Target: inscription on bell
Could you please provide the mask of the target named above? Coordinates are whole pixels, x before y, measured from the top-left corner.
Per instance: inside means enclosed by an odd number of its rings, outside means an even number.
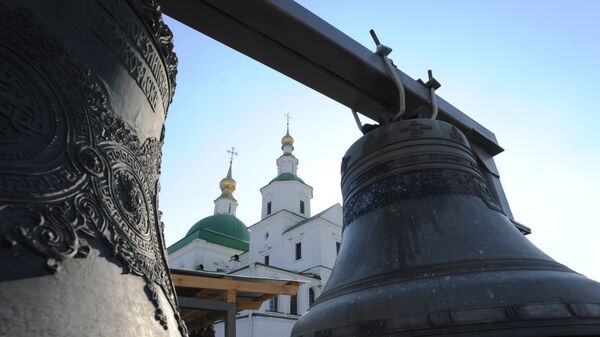
[[[139,57],[133,46],[128,42],[121,32],[120,27],[113,23],[111,19],[100,12],[92,24],[91,29],[96,35],[113,53],[135,81],[144,94],[155,113],[159,106],[166,111],[168,104],[168,100],[165,100],[165,96],[160,95],[155,79],[145,60]]]

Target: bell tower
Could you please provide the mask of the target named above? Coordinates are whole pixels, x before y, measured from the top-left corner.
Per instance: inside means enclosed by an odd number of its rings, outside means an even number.
[[[236,209],[238,204],[236,199],[234,198],[233,193],[235,190],[237,185],[236,181],[232,177],[232,164],[233,158],[239,153],[235,152],[234,146],[231,149],[227,151],[230,155],[229,167],[228,172],[226,177],[221,180],[219,186],[221,190],[221,195],[214,201],[215,205],[214,215],[223,214],[235,216],[236,214]]]
[[[293,154],[294,146],[294,138],[290,135],[289,128],[289,121],[291,118],[289,114],[285,114],[287,121],[286,133],[281,140],[281,148],[283,153],[277,160],[277,176],[261,189],[262,199],[262,203],[261,220],[279,211],[284,209],[307,218],[311,216],[310,200],[312,199],[312,187],[306,184],[303,180],[298,177],[297,172],[299,161]]]

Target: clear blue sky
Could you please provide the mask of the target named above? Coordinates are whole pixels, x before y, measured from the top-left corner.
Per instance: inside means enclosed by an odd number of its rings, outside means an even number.
[[[424,78],[429,68],[442,84],[438,94],[495,133],[505,151],[496,157],[501,179],[516,220],[534,229],[529,239],[558,261],[592,278],[600,280],[600,226],[599,213],[600,117],[597,104],[600,93],[600,1],[343,1],[298,1],[305,7],[370,49],[374,47],[368,31],[373,27],[383,43],[395,49],[390,56],[398,67],[413,78]],[[213,200],[219,195],[218,182],[225,176],[228,164],[227,149],[234,145],[239,153],[234,163],[233,175],[237,182],[238,217],[249,226],[260,219],[260,189],[276,175],[275,159],[281,154],[280,141],[285,132],[285,112],[293,115],[290,130],[296,141],[294,154],[300,159],[299,176],[314,187],[313,214],[341,200],[339,166],[344,152],[360,135],[347,108],[253,60],[171,19],[166,19],[175,36],[175,49],[179,58],[178,86],[167,120],[162,172],[161,207],[164,213],[166,243],[171,244],[181,238],[196,221],[213,213]]]

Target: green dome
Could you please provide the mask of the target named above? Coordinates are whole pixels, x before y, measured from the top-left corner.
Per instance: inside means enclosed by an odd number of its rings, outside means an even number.
[[[199,221],[194,225],[191,228],[186,235],[188,235],[200,229],[206,229],[218,232],[243,241],[249,241],[250,237],[249,231],[243,222],[236,218],[235,216],[226,214],[217,214],[205,218]]]
[[[271,182],[278,181],[287,181],[296,180],[302,183],[304,183],[304,181],[294,174],[292,173],[282,173],[271,181]]]
[[[236,249],[244,251],[248,250],[250,237],[250,233],[245,224],[234,216],[226,214],[217,214],[205,218],[199,221],[191,227],[185,237],[168,248],[168,252],[171,253],[181,248],[197,238],[203,239],[209,242]]]

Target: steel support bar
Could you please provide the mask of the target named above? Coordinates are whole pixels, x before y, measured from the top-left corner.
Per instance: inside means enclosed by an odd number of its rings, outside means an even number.
[[[286,0],[161,0],[163,12],[183,23],[278,71],[375,120],[379,114],[395,110],[398,92],[380,57],[294,1]],[[466,131],[471,131],[485,149],[494,156],[503,150],[498,145],[494,134],[438,96],[440,119],[448,121]],[[419,106],[430,106],[429,90],[404,73],[398,70],[401,81],[405,88],[407,99],[407,112]]]
[[[164,13],[208,36],[242,53],[375,120],[382,114],[392,118],[398,102],[398,91],[381,57],[377,55],[294,1],[288,0],[160,0]],[[492,132],[488,130],[437,95],[438,118],[459,127],[467,136],[474,149],[485,177],[508,216],[513,218],[499,180],[499,175],[492,157],[503,151]],[[430,90],[398,69],[400,81],[404,87],[406,99],[406,111],[412,111],[418,108],[431,106]],[[519,229],[525,233],[530,230],[520,224]]]

